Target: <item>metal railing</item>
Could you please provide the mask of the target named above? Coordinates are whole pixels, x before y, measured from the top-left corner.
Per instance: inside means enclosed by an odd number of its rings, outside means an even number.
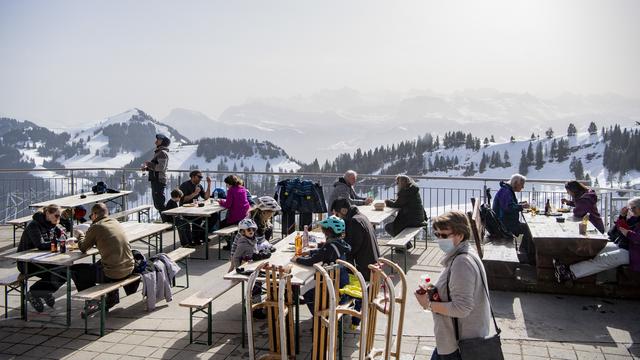
[[[70,195],[91,191],[91,187],[99,181],[104,181],[109,188],[132,190],[132,194],[128,198],[128,207],[153,203],[149,184],[145,174],[138,169],[128,168],[76,168],[74,169],[34,169],[28,170],[0,169],[0,202],[5,206],[0,213],[0,223],[5,223],[9,220],[30,214],[29,204]],[[418,183],[425,208],[429,217],[433,217],[453,209],[469,211],[472,197],[485,202],[487,188],[493,195],[499,188],[500,178],[461,177],[412,176]],[[292,173],[246,172],[239,171],[235,173],[244,180],[246,188],[254,195],[273,195],[278,181],[289,178],[299,177],[321,183],[326,198],[330,195],[335,181],[343,174],[319,173]],[[567,196],[564,190],[565,180],[551,179],[528,179],[525,190],[517,194],[520,200],[534,202],[540,207],[544,207],[547,198],[555,208],[560,206],[560,199]],[[621,207],[625,205],[628,198],[640,195],[640,190],[626,189],[597,188],[599,208],[606,225],[611,224]],[[369,195],[379,199],[390,199],[396,196],[395,176],[360,174],[355,190],[365,196]],[[167,199],[171,190],[188,179],[190,170],[168,170]],[[212,190],[217,187],[224,187],[223,179],[229,172],[202,170],[203,174],[212,178]]]

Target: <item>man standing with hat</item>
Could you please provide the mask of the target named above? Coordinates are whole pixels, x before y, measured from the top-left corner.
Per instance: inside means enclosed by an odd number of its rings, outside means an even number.
[[[165,206],[165,192],[167,180],[166,173],[168,166],[169,157],[168,152],[168,147],[170,143],[170,139],[166,136],[161,134],[157,134],[155,142],[156,148],[154,152],[154,156],[151,161],[145,162],[142,168],[143,171],[148,171],[148,178],[151,183],[154,206],[159,212],[163,211]]]

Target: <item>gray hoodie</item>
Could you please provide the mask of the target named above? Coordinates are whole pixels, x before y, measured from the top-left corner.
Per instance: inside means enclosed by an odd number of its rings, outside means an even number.
[[[234,268],[239,267],[242,263],[244,257],[250,257],[257,252],[256,246],[257,242],[257,238],[255,236],[253,239],[243,236],[238,233],[235,238],[232,246],[232,250],[230,256],[232,260],[232,264]]]
[[[458,322],[460,339],[465,339],[489,336],[490,331],[491,319],[489,301],[482,284],[481,275],[486,285],[486,275],[482,263],[474,249],[470,246],[469,241],[462,241],[453,252],[445,257],[441,264],[446,267],[435,284],[445,307],[447,308],[449,316],[436,313],[433,314],[437,353],[443,355],[455,352],[458,348],[455,336],[453,317],[458,318]],[[447,293],[447,281],[448,277],[451,296]],[[464,252],[469,253],[458,255],[452,265],[451,260],[457,255]]]

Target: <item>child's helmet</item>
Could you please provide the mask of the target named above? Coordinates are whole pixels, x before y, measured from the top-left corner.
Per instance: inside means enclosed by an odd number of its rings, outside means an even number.
[[[333,230],[335,234],[340,234],[344,233],[345,229],[345,224],[344,220],[341,219],[334,215],[333,215],[323,220],[318,223],[322,228],[329,228]]]

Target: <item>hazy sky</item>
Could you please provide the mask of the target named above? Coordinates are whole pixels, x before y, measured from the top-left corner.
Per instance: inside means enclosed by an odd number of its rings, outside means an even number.
[[[201,111],[214,118],[228,106],[241,103],[249,97],[306,95],[322,89],[348,87],[363,91],[426,89],[442,92],[484,87],[548,96],[567,91],[582,93],[612,92],[640,98],[640,1],[537,0],[403,1],[146,1],[115,0],[103,1],[62,1],[0,0],[0,114],[55,126],[94,121],[136,106],[161,119],[177,106]]]

